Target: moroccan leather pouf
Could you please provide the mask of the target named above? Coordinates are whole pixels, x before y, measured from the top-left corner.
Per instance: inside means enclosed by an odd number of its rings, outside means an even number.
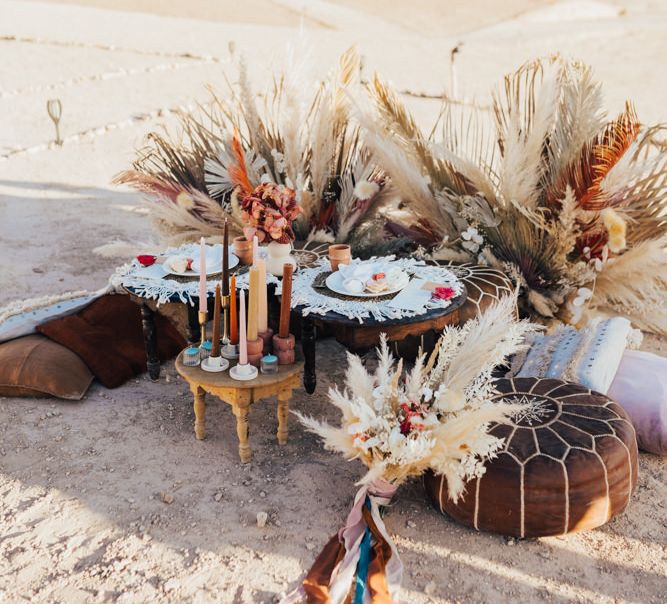
[[[472,480],[466,486],[465,494],[455,503],[447,497],[447,485],[444,477],[431,474],[425,475],[425,488],[436,507],[460,523],[476,529],[524,538],[555,535],[595,528],[605,523],[626,508],[637,480],[637,446],[634,428],[623,409],[609,398],[579,385],[552,379],[516,378],[498,380],[499,400],[527,404],[526,410],[519,413],[510,425],[495,425],[491,430],[492,434],[506,438],[503,449],[487,465],[486,472],[481,478]]]
[[[510,278],[500,270],[486,266],[471,264],[437,263],[448,268],[466,285],[467,297],[466,301],[459,310],[460,323],[463,323],[483,313],[490,305],[504,296],[513,293],[515,288]]]

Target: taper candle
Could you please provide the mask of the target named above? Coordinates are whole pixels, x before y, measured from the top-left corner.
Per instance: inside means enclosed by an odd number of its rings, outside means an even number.
[[[258,236],[254,234],[253,239],[253,265],[255,265],[259,257],[259,243]]]
[[[230,320],[229,333],[230,343],[234,345],[238,344],[238,320],[237,313],[236,290],[236,279],[235,275],[231,277],[230,294]]]
[[[223,261],[222,292],[222,296],[228,296],[230,291],[229,284],[229,246],[228,223],[226,218],[225,220],[224,226],[223,249]]]
[[[221,294],[220,284],[218,283],[215,290],[215,300],[213,324],[212,345],[211,357],[220,357],[220,328]]]
[[[240,320],[239,331],[239,365],[248,365],[247,350],[246,327],[245,295],[245,291],[241,288],[240,292],[239,309]]]
[[[292,283],[293,267],[291,263],[285,263],[283,267],[282,289],[280,315],[279,330],[279,336],[286,339],[289,335],[291,303],[291,295]]]
[[[247,339],[250,341],[255,341],[258,337],[258,306],[259,270],[256,266],[252,266],[249,271],[249,294],[248,317]]]
[[[204,237],[201,237],[200,242],[200,259],[199,268],[200,272],[199,281],[199,312],[207,312],[207,292],[206,269],[206,249]]]
[[[256,260],[256,265],[259,271],[258,304],[258,331],[261,335],[268,331],[268,311],[267,288],[266,263],[266,258],[261,257]]]

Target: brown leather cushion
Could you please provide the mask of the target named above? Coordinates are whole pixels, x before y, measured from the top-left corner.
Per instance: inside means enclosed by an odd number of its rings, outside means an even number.
[[[135,375],[146,371],[146,355],[143,337],[140,307],[130,300],[128,296],[118,295],[107,295],[98,299],[77,314],[49,322],[39,327],[38,331],[79,355],[99,381],[108,388],[118,387]],[[156,313],[156,321],[158,348],[158,355],[161,361],[174,357],[185,345],[185,340],[167,319]]]
[[[466,285],[467,299],[459,310],[459,316],[461,324],[483,313],[490,305],[504,296],[513,293],[515,288],[510,278],[500,270],[486,266],[467,263],[463,264],[445,263],[438,263],[448,268]]]
[[[609,398],[579,385],[551,379],[517,378],[498,380],[499,400],[530,402],[529,411],[516,418],[512,425],[496,425],[491,432],[507,439],[498,457],[488,462],[485,475],[466,484],[466,494],[455,503],[448,497],[445,477],[430,474],[425,475],[425,488],[436,507],[456,520],[475,529],[520,537],[535,537],[561,534],[594,528],[603,524],[626,508],[637,481],[637,446],[634,428],[623,409]]]
[[[77,355],[61,345],[41,335],[31,335],[0,344],[0,396],[17,397],[38,397],[51,395],[62,399],[81,400],[93,379],[93,375],[85,364]]]

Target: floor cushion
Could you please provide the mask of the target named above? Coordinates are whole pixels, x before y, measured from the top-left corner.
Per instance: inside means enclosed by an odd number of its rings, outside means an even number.
[[[643,351],[625,350],[619,366],[607,395],[622,406],[630,418],[636,430],[638,446],[643,450],[662,455],[667,455],[667,358]]]
[[[497,400],[528,403],[526,410],[517,415],[512,425],[496,425],[490,430],[493,434],[506,439],[504,446],[495,459],[489,461],[484,476],[468,482],[465,493],[456,503],[447,497],[447,486],[444,477],[428,474],[425,478],[426,491],[438,509],[465,525],[481,530],[524,538],[562,534],[594,528],[603,524],[626,508],[637,480],[637,447],[634,430],[628,417],[619,405],[600,393],[593,392],[583,386],[552,379],[516,378],[499,380]]]
[[[52,396],[65,399],[80,400],[85,394],[93,379],[93,375],[83,361],[74,353],[65,347],[41,335],[31,335],[0,344],[0,396],[15,397],[29,397]]]
[[[466,301],[459,310],[459,315],[461,323],[480,315],[492,304],[505,295],[513,294],[515,287],[508,275],[497,269],[486,266],[468,263],[460,264],[439,262],[441,266],[446,266],[466,285],[467,297]]]
[[[586,326],[579,330],[571,326],[562,325],[549,335],[531,334],[528,339],[529,349],[525,355],[518,354],[512,363],[512,377],[554,378],[581,384],[597,392],[607,393],[617,371],[627,345],[634,338],[634,332],[629,321],[621,316],[607,319],[597,319],[589,322]]]
[[[131,301],[128,295],[107,295],[98,299],[77,314],[46,323],[38,328],[40,332],[78,354],[103,385],[109,388],[118,387],[135,375],[146,371],[146,355],[143,337],[140,307]],[[156,320],[158,355],[161,361],[173,358],[185,345],[184,339],[168,319],[156,313]]]

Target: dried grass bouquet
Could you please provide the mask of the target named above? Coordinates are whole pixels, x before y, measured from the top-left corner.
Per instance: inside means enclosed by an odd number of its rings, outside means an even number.
[[[446,476],[450,497],[456,499],[462,494],[466,481],[484,474],[485,464],[503,444],[503,440],[488,433],[491,423],[502,423],[519,410],[518,406],[490,402],[495,392],[493,370],[521,347],[524,337],[536,328],[532,323],[513,319],[515,298],[507,296],[480,317],[461,326],[446,328],[431,356],[421,355],[411,370],[404,374],[402,360],[396,361],[390,353],[385,338],[380,342],[378,366],[374,373],[368,373],[359,357],[350,354],[344,389],[333,388],[329,393],[330,401],[342,412],[341,426],[335,426],[297,414],[305,426],[323,439],[326,448],[342,453],[347,459],[360,459],[369,469],[359,483],[361,487],[346,526],[327,546],[304,582],[303,589],[312,598],[326,590],[343,598],[350,595],[352,577],[360,572],[358,564],[363,557],[363,535],[370,531],[377,543],[383,541],[390,556],[386,564],[377,566],[376,572],[386,577],[389,595],[396,600],[400,586],[400,559],[381,519],[380,507],[388,504],[399,485],[412,476],[418,476],[428,469]],[[366,576],[362,582],[370,591],[372,582]],[[369,513],[361,514],[365,505]]]

